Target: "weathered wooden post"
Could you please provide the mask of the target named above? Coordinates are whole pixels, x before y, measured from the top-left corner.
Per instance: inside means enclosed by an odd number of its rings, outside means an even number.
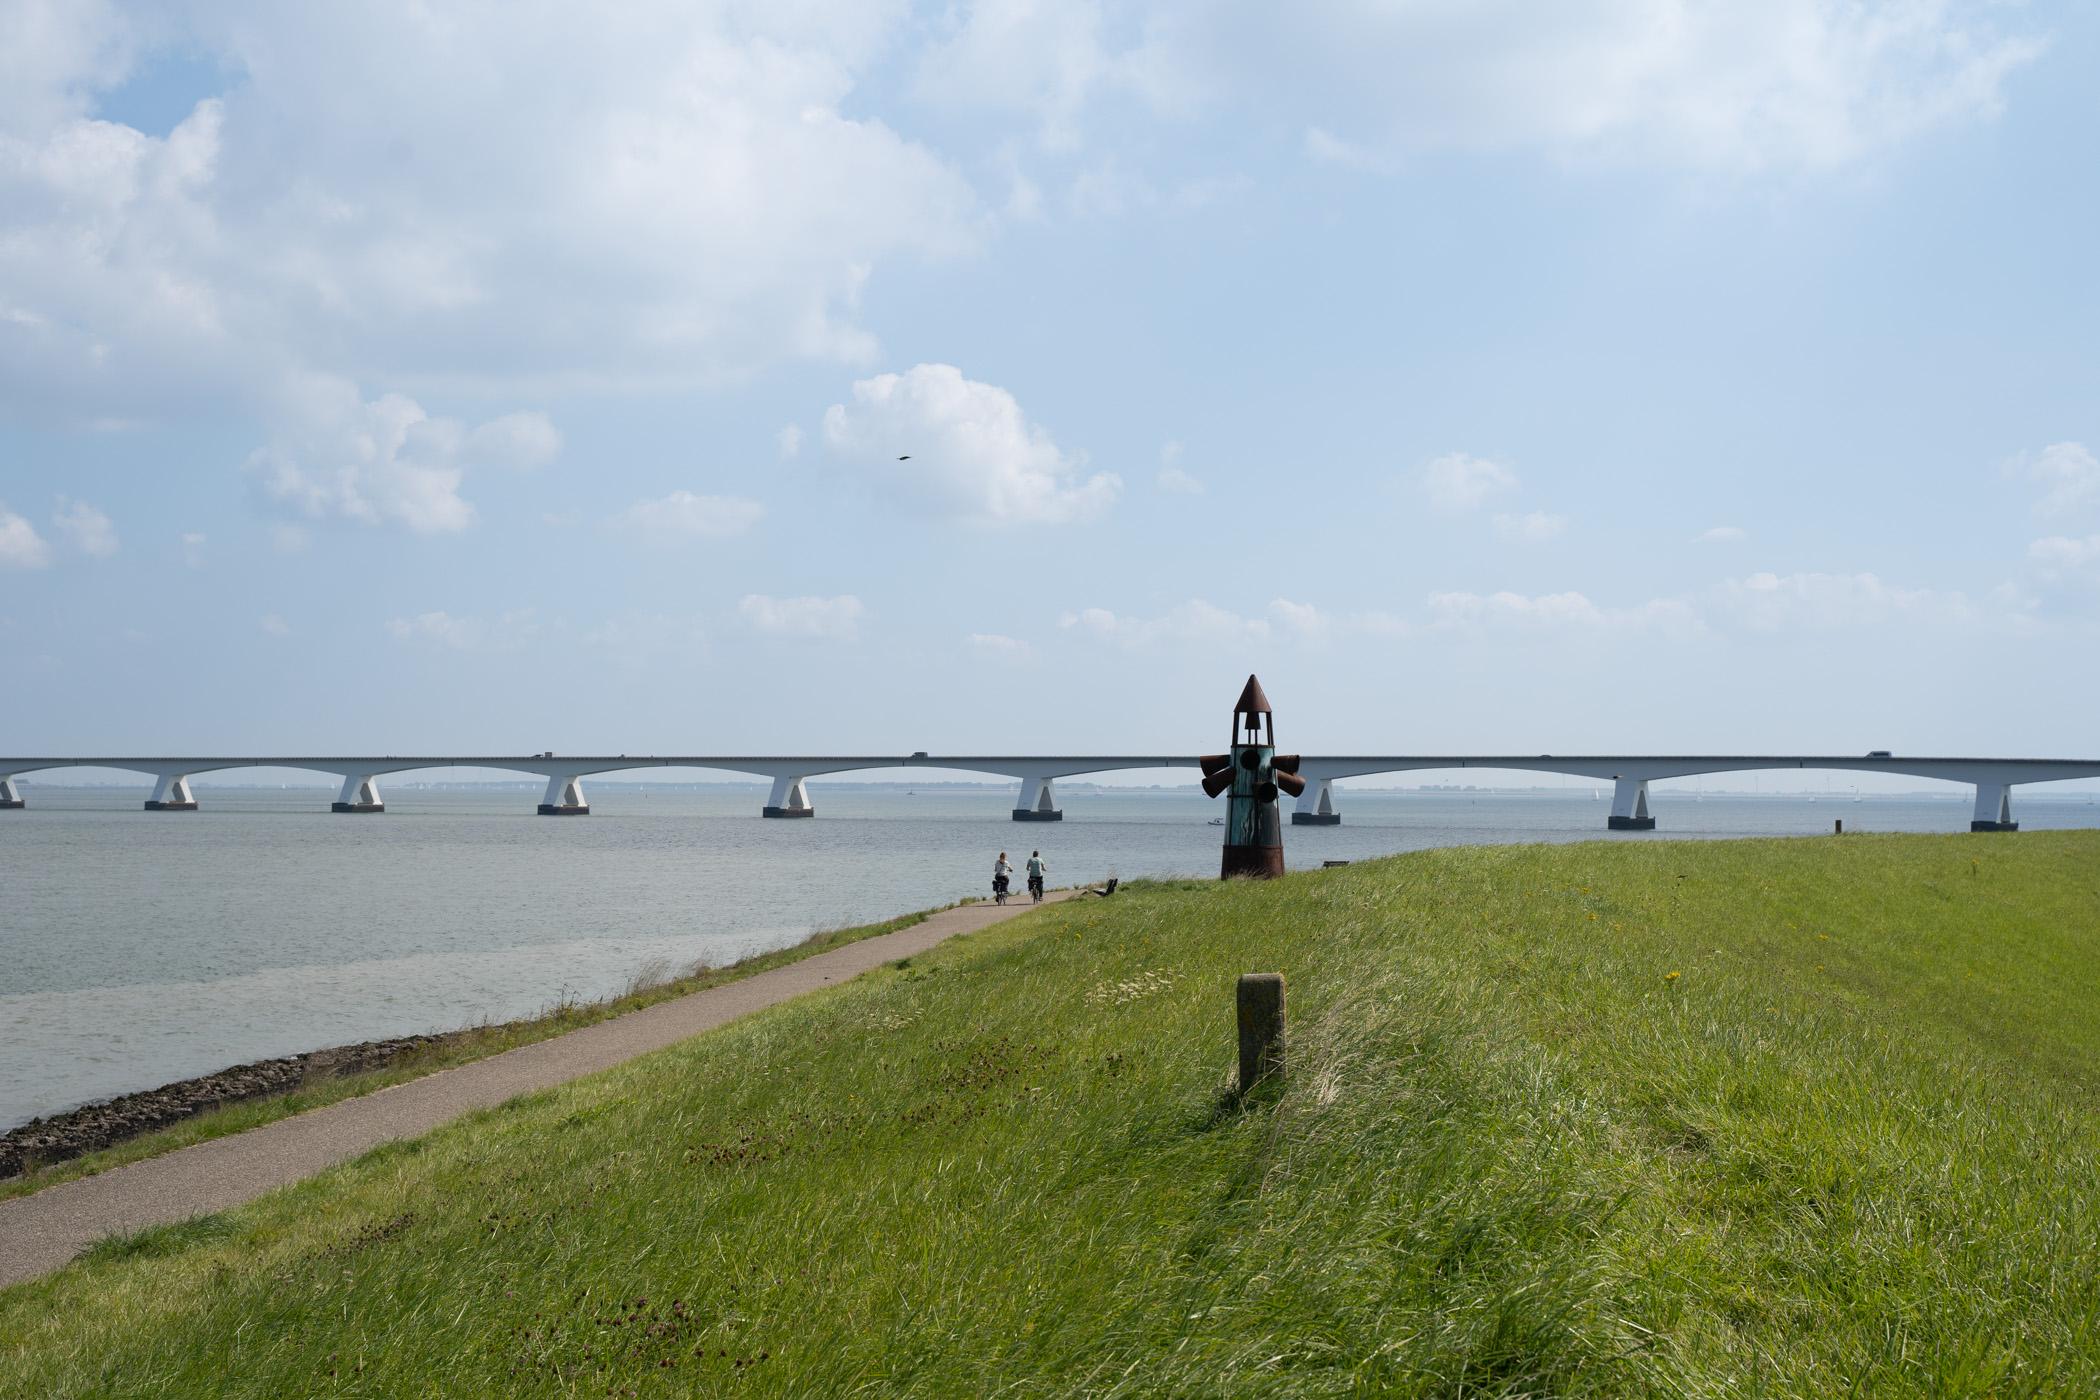
[[[1244,1095],[1263,1077],[1283,1074],[1285,1066],[1285,983],[1281,973],[1251,973],[1240,976],[1237,986],[1237,1017],[1239,1048],[1238,1092]]]
[[[1842,835],[1843,831],[1843,826],[1842,819],[1835,819],[1834,834]]]

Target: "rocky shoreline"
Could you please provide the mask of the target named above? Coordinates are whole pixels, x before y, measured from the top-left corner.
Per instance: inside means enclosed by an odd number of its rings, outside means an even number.
[[[63,1162],[174,1124],[222,1105],[287,1093],[309,1083],[384,1068],[444,1043],[446,1035],[375,1040],[241,1065],[31,1121],[0,1135],[0,1180],[17,1177],[33,1169]]]

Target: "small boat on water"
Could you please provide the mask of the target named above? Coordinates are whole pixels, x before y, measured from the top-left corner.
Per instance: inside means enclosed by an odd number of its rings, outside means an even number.
[[[1210,819],[1206,824],[1209,826],[1224,826],[1226,823],[1224,818],[1220,817],[1215,817]]]

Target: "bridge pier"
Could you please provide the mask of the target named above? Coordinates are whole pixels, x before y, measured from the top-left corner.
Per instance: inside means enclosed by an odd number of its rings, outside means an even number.
[[[331,813],[383,813],[385,808],[372,775],[352,775],[345,775],[339,798],[331,803]]]
[[[0,773],[0,810],[21,810],[26,807],[26,803],[15,783],[13,775]]]
[[[1298,797],[1291,817],[1292,825],[1340,825],[1340,814],[1334,810],[1332,799],[1332,780],[1320,779],[1313,783]]]
[[[799,775],[781,775],[775,777],[766,805],[762,809],[762,817],[776,819],[812,818],[815,810],[806,790],[804,777]]]
[[[1056,806],[1053,779],[1049,777],[1025,777],[1019,802],[1012,812],[1012,821],[1053,822],[1062,820],[1063,812]]]
[[[577,775],[550,775],[545,795],[537,810],[539,815],[558,816],[581,816],[590,814],[590,808],[584,796]]]
[[[2019,828],[2010,811],[2009,798],[2011,783],[1980,782],[1976,786],[1976,799],[1970,832],[2016,832]]]
[[[188,783],[187,775],[165,773],[158,776],[153,795],[143,803],[143,810],[151,812],[166,811],[198,811],[199,806]]]
[[[1612,809],[1608,821],[1608,830],[1654,830],[1656,823],[1648,808],[1648,780],[1643,778],[1615,777],[1615,788]]]

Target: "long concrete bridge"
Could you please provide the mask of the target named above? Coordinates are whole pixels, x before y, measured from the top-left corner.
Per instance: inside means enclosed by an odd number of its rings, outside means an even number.
[[[1022,784],[1014,821],[1060,821],[1054,783],[1060,779],[1108,772],[1197,766],[1193,755],[1020,756],[932,755],[922,751],[906,755],[808,756],[645,755],[375,756],[156,756],[0,757],[0,810],[27,806],[15,781],[23,774],[89,767],[142,773],[156,779],[147,811],[196,811],[199,805],[188,779],[202,773],[257,768],[310,770],[342,779],[332,812],[383,813],[379,777],[422,770],[470,768],[517,772],[547,779],[539,814],[571,817],[590,813],[580,782],[586,776],[664,768],[696,768],[767,777],[773,784],[761,814],[770,818],[803,818],[815,815],[805,782],[814,777],[871,770],[932,769],[1006,776]],[[1606,825],[1613,830],[1652,830],[1648,784],[1661,779],[1750,771],[1827,770],[1892,774],[1970,784],[1976,792],[1971,831],[2015,831],[2009,792],[2016,785],[2100,776],[2100,760],[1914,757],[1878,752],[1863,756],[1560,756],[1556,755],[1304,756],[1299,772],[1308,782],[1292,816],[1295,824],[1338,824],[1332,784],[1339,779],[1413,771],[1476,769],[1556,774],[1612,781],[1615,792]]]

